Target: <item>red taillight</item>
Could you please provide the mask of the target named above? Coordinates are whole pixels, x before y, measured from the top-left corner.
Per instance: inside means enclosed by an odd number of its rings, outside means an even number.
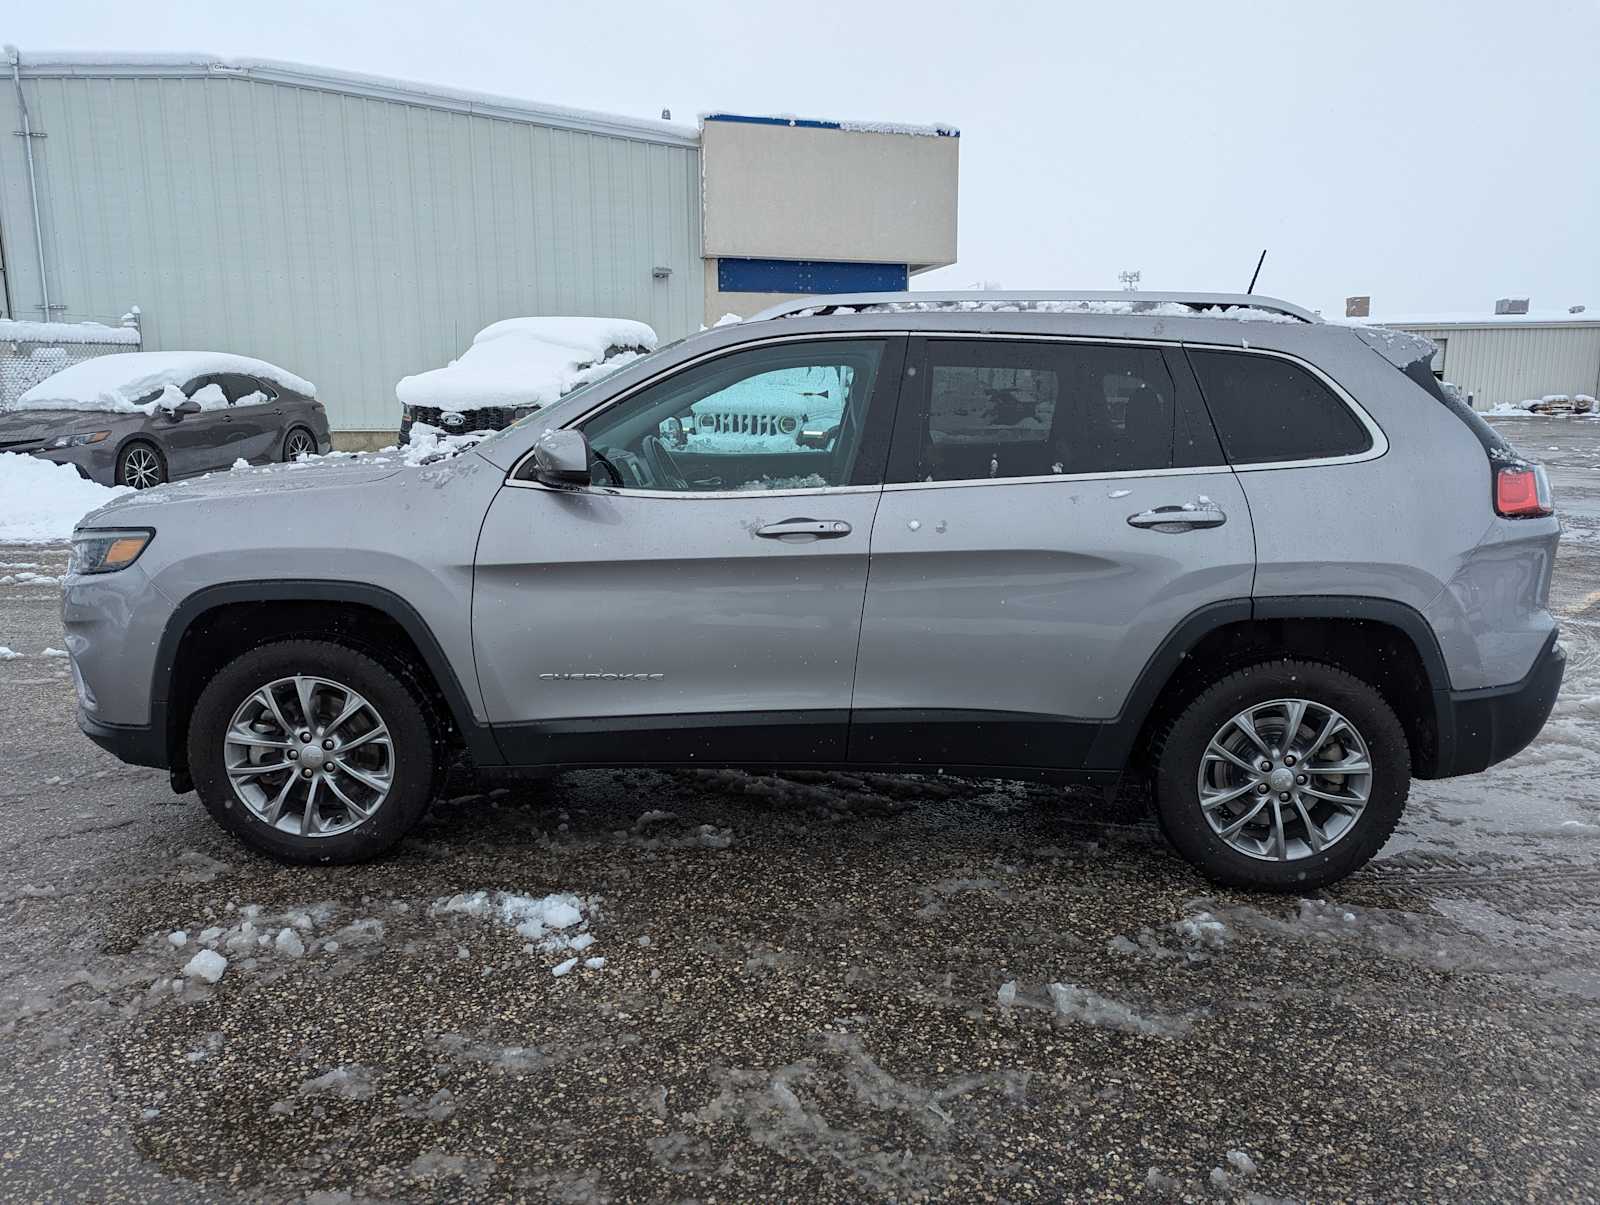
[[[1554,513],[1546,474],[1540,466],[1517,465],[1498,468],[1495,478],[1495,510],[1501,517],[1514,518],[1544,517]]]

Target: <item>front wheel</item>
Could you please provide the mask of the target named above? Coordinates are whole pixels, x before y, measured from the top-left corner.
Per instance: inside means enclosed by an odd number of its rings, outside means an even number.
[[[246,652],[216,674],[197,700],[188,735],[189,766],[197,791],[212,817],[251,847],[281,860],[298,863],[350,863],[374,857],[395,844],[422,817],[433,792],[437,756],[423,703],[394,674],[370,656],[341,645],[311,640],[286,640]]]
[[[1410,788],[1410,753],[1403,728],[1382,695],[1369,684],[1340,669],[1320,663],[1286,660],[1256,664],[1223,677],[1193,700],[1167,729],[1156,750],[1156,808],[1164,831],[1178,850],[1210,878],[1222,885],[1282,891],[1314,891],[1344,878],[1376,854],[1396,827]]]
[[[123,447],[117,458],[115,483],[141,490],[165,483],[168,479],[167,465],[159,449],[143,441],[132,441]]]

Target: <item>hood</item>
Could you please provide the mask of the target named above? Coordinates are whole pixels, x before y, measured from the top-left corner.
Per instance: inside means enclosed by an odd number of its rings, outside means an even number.
[[[408,470],[398,461],[351,456],[347,461],[277,464],[218,472],[121,496],[85,517],[82,525],[134,524],[147,514],[155,523],[160,511],[172,506],[194,503],[227,503],[248,500],[252,507],[271,505],[274,499],[302,499],[307,492],[348,489],[381,481]]]
[[[0,410],[0,444],[22,442],[85,430],[103,429],[105,416],[69,410]],[[102,428],[95,427],[97,419],[101,420]]]

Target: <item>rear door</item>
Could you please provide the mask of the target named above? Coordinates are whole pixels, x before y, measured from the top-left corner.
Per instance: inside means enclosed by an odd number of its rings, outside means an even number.
[[[1180,350],[1154,343],[933,337],[912,341],[888,477],[874,528],[852,717],[850,760],[861,763],[1116,769],[1115,741],[1095,747],[1113,728],[1141,671],[1168,635],[1201,607],[1250,597],[1254,560],[1251,519],[1239,484],[1224,459]]]
[[[230,424],[229,437],[233,455],[255,463],[277,459],[282,447],[282,406],[278,403],[276,390],[268,383],[243,374],[227,374],[221,378],[224,389],[231,402],[229,413]]]
[[[793,764],[843,761],[873,518],[881,490],[904,341],[903,337],[785,340],[714,354],[608,404],[578,423],[596,454],[592,489],[542,487],[522,465],[491,505],[479,536],[473,603],[473,635],[480,685],[498,740],[512,764],[649,763]],[[687,429],[696,405],[732,391],[748,395],[803,367],[831,371],[844,389],[838,431],[809,450],[787,437],[743,442],[727,451],[699,447]]]

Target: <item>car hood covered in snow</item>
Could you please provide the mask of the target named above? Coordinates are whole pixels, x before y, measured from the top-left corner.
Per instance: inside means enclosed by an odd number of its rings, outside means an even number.
[[[169,386],[180,387],[203,375],[229,373],[265,378],[287,391],[315,397],[315,385],[296,375],[263,360],[220,352],[164,351],[117,353],[84,360],[59,371],[24,392],[7,411],[67,410],[130,413],[142,410],[139,401]]]
[[[589,317],[531,317],[502,320],[480,330],[467,351],[447,366],[402,378],[396,387],[396,396],[404,405],[440,407],[462,411],[491,407],[545,407],[578,387],[616,370],[657,346],[657,336],[649,325],[631,320]]]

